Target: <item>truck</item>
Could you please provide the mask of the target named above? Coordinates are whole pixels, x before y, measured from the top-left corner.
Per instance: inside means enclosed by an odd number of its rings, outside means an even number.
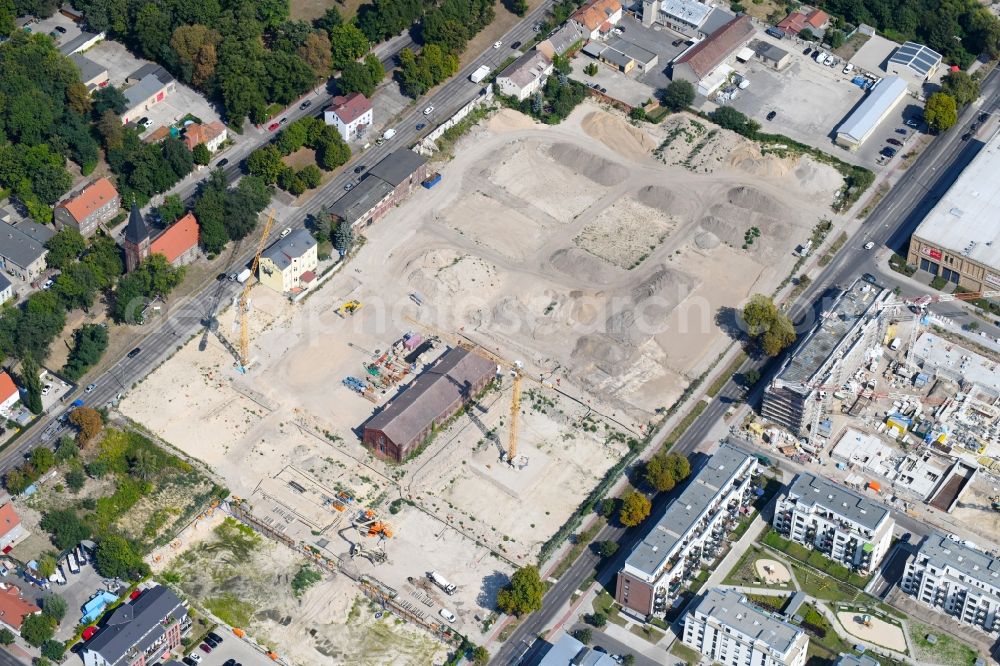
[[[237,281],[241,284],[246,282],[250,278],[252,274],[251,270],[248,268],[244,268],[237,276]]]
[[[457,587],[446,579],[439,573],[435,571],[432,571],[427,574],[430,581],[437,585],[440,588],[448,595],[454,595],[457,591]]]
[[[388,128],[390,129],[385,130],[382,136],[383,140],[389,140],[393,138],[396,134],[396,130],[392,128]]]
[[[76,574],[80,573],[80,568],[78,564],[75,556],[73,552],[70,552],[67,556],[67,561],[69,570],[72,574]]]
[[[489,74],[491,70],[489,66],[485,65],[482,65],[474,71],[469,78],[471,82],[475,83],[479,83],[485,79]]]

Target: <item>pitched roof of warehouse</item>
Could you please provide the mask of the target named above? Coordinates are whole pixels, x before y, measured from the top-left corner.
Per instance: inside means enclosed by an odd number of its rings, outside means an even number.
[[[630,554],[626,561],[627,565],[650,576],[655,575],[676,544],[689,530],[723,487],[729,484],[740,468],[752,454],[725,442],[667,508],[663,515]]]
[[[761,609],[749,602],[743,594],[737,591],[711,588],[701,599],[693,611],[712,618],[739,633],[766,644],[781,653],[786,653],[803,634],[802,630]]]
[[[407,179],[427,162],[426,158],[408,149],[403,148],[392,152],[369,169],[368,173],[385,181],[395,187]]]
[[[47,239],[43,240],[23,231],[19,228],[23,222],[15,226],[5,222],[0,222],[0,255],[21,267],[27,267],[38,259],[47,251],[44,244]]]
[[[717,31],[681,55],[674,63],[679,64],[687,63],[699,78],[703,78],[713,71],[737,48],[745,43],[755,33],[755,29],[748,15],[741,15],[734,18]]]
[[[349,224],[354,224],[386,197],[393,192],[394,187],[380,178],[366,174],[358,184],[332,204],[328,210],[333,215]]]
[[[798,497],[798,502],[819,506],[872,530],[876,529],[881,522],[889,515],[888,509],[858,493],[810,473],[800,473],[794,479],[787,493]]]
[[[896,105],[900,99],[907,92],[907,84],[902,78],[895,76],[890,76],[883,79],[873,87],[864,99],[844,121],[837,130],[839,134],[844,134],[859,143],[865,139],[882,119],[890,108]]]
[[[926,46],[913,42],[907,41],[896,50],[889,58],[890,62],[905,66],[926,78],[930,73],[942,60],[942,55]]]
[[[459,399],[473,397],[465,395],[467,387],[475,384],[496,371],[496,364],[482,356],[461,348],[452,348],[442,355],[436,364],[419,376],[381,411],[364,424],[365,429],[381,430],[394,442],[399,444],[408,442],[421,434]]]

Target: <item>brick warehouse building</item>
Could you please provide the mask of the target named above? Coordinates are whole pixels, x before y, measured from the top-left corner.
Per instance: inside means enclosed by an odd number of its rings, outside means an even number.
[[[497,366],[492,361],[464,349],[454,348],[444,353],[436,363],[417,378],[363,426],[363,442],[377,456],[390,458],[401,462],[431,434],[434,427],[445,422],[478,393],[495,377]]]
[[[369,170],[357,185],[334,203],[328,211],[340,221],[346,222],[356,228],[373,224],[382,218],[393,208],[399,204],[428,177],[429,169],[425,158],[407,149],[401,149],[389,154]]]

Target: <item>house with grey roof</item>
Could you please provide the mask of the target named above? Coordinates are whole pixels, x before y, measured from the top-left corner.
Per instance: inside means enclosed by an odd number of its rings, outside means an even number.
[[[957,537],[932,532],[919,545],[916,551],[910,555],[900,582],[901,589],[925,605],[947,614],[965,624],[975,626],[994,636],[1000,635],[1000,559],[982,551],[969,542],[960,542]]]
[[[759,664],[763,666],[802,666],[806,663],[809,640],[804,630],[787,622],[779,616],[757,607],[738,591],[712,588],[700,597],[684,618],[683,644],[695,650],[712,661],[729,666],[741,666],[745,664]]]
[[[123,92],[127,102],[126,110],[121,116],[123,124],[136,121],[142,118],[143,114],[156,104],[161,102],[176,90],[176,80],[161,66],[154,63],[147,63],[136,70],[126,78],[126,83],[130,85]]]
[[[80,54],[73,54],[70,58],[81,72],[81,82],[88,87],[88,91],[92,91],[107,84],[109,80],[109,74],[107,68]]]
[[[461,348],[453,348],[444,353],[434,364],[387,404],[383,410],[370,418],[363,426],[363,442],[379,457],[390,458],[401,462],[431,434],[434,427],[441,425],[478,394],[496,375],[496,364],[480,355]]]
[[[542,52],[538,50],[531,50],[519,57],[499,74],[496,80],[497,88],[502,95],[513,97],[521,102],[542,88],[554,68],[552,60]]]
[[[170,588],[156,586],[142,591],[136,598],[119,606],[107,616],[98,630],[83,646],[80,652],[86,666],[143,666],[156,663],[165,655],[180,647],[182,634],[189,622],[187,606]]]
[[[615,599],[627,610],[644,617],[665,612],[679,595],[684,586],[719,555],[724,537],[748,510],[754,498],[752,479],[757,470],[758,462],[756,455],[724,442],[706,464],[694,474],[684,489],[667,507],[664,513],[628,556],[617,577]]]
[[[604,651],[588,647],[569,633],[564,633],[559,640],[550,646],[536,666],[615,666],[618,662]]]
[[[37,224],[27,220],[20,220],[15,225],[0,220],[0,265],[7,273],[27,282],[31,282],[40,276],[47,268],[45,258],[47,254],[45,242],[55,234],[54,229]]]
[[[286,293],[300,291],[310,285],[316,277],[315,271],[318,265],[318,245],[316,240],[308,230],[300,228],[292,232],[263,251],[258,264],[258,276],[261,283],[280,293]]]
[[[537,44],[536,49],[546,55],[549,59],[553,59],[557,55],[561,55],[565,53],[576,44],[587,41],[587,36],[577,23],[568,20],[563,26],[554,32],[546,39]]]
[[[355,227],[360,227],[373,224],[382,218],[394,207],[402,202],[427,178],[429,169],[426,158],[408,149],[403,148],[392,152],[372,167],[368,171],[357,185],[338,199],[327,211],[339,221]]]
[[[895,523],[889,510],[883,505],[852,490],[810,473],[799,473],[778,500],[772,524],[778,533],[795,542],[817,550],[836,562],[865,574],[875,570],[889,550]]]

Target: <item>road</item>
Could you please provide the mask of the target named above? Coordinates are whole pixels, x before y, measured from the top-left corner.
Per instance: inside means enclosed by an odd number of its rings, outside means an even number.
[[[502,37],[503,46],[499,49],[489,48],[452,78],[412,106],[396,125],[397,134],[393,139],[354,156],[341,173],[322,188],[302,207],[295,209],[294,218],[281,220],[274,225],[271,240],[275,240],[284,227],[299,228],[305,226],[305,220],[325,209],[344,194],[344,185],[356,179],[351,164],[373,165],[395,150],[409,146],[478,95],[483,86],[471,82],[468,77],[482,64],[497,65],[515,52],[506,46],[516,41],[527,43],[533,36],[532,26],[543,19],[552,0],[546,0]],[[137,346],[141,352],[132,358],[123,357],[101,376],[90,380],[98,386],[90,393],[69,395],[66,406],[75,398],[82,398],[86,406],[100,407],[112,402],[160,364],[164,358],[193,335],[201,334],[207,321],[211,321],[219,304],[231,302],[242,286],[231,282],[212,282],[183,302],[173,305],[165,317],[148,325],[149,332]],[[70,432],[70,428],[56,420],[64,410],[57,406],[44,415],[9,448],[0,455],[0,474],[21,463],[26,453],[43,443],[53,444],[62,435]],[[413,44],[406,35],[381,44],[375,51],[384,62],[393,59],[398,51]],[[296,107],[281,116],[293,120],[318,111],[330,100],[330,94],[314,91],[313,104],[305,110]],[[252,260],[252,243],[234,256],[229,268],[239,270]],[[234,181],[240,174],[240,156],[233,154],[224,169],[229,179]],[[254,128],[247,131],[257,133],[261,142],[248,142],[241,151],[247,154],[273,135],[265,130]],[[183,184],[175,193],[188,199],[198,187],[198,181]],[[434,106],[435,112],[429,117],[422,113],[427,106]],[[419,133],[416,124],[427,124]]]
[[[935,139],[909,168],[868,217],[860,232],[850,239],[823,272],[788,310],[799,332],[808,330],[837,285],[847,286],[866,271],[879,276],[876,252],[862,249],[867,242],[904,254],[912,231],[984,145],[977,140],[961,142],[961,136],[980,112],[996,112],[1000,107],[1000,76],[994,69],[981,84],[981,104],[966,108],[953,129]],[[588,549],[544,596],[542,609],[525,619],[492,659],[491,664],[531,664],[539,657],[542,645],[534,639],[553,622],[582,582],[592,574],[600,558]],[[672,450],[689,455],[706,440],[732,404],[748,400],[753,404],[759,400],[767,379],[777,369],[776,364],[751,359],[739,371],[758,369],[764,377],[751,395],[745,396],[742,388],[731,379],[678,441]],[[607,586],[618,569],[624,556],[641,535],[641,530],[628,530],[608,524],[602,530],[594,541],[613,540],[620,542],[619,554],[598,571],[597,581]],[[926,526],[899,512],[894,512],[898,524],[916,535],[927,532]],[[656,496],[650,520],[661,515],[672,498],[671,494]],[[667,432],[662,428],[648,450],[655,450]],[[880,277],[881,282],[892,288],[892,280]]]

